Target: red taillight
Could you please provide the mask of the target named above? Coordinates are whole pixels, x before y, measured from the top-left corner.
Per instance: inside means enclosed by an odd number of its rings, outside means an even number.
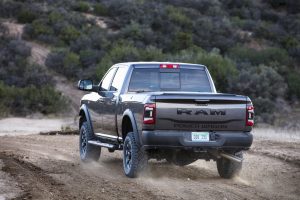
[[[179,69],[179,65],[177,64],[162,64],[161,63],[160,68],[165,69]]]
[[[146,124],[155,124],[155,111],[156,109],[155,104],[145,104],[144,106],[144,110],[143,123]]]
[[[253,126],[254,124],[254,107],[252,105],[248,105],[246,109],[246,126]]]

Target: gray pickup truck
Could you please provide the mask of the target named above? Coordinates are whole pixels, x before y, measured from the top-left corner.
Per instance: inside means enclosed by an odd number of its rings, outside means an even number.
[[[181,166],[187,165],[199,159],[212,160],[216,161],[219,175],[224,178],[231,178],[241,170],[243,158],[243,151],[248,150],[252,143],[253,138],[251,131],[254,124],[254,108],[249,97],[231,94],[217,93],[212,79],[209,72],[205,66],[197,64],[158,62],[132,62],[115,64],[111,67],[97,86],[90,80],[79,80],[78,85],[79,90],[90,91],[81,100],[79,127],[80,131],[80,138],[79,143],[81,160],[85,162],[99,160],[102,147],[108,148],[108,151],[123,150],[123,166],[126,177],[136,177],[141,170],[147,165],[149,159],[165,160],[170,163]]]

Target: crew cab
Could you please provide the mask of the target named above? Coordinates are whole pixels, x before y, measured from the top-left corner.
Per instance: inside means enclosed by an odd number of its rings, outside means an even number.
[[[81,101],[79,126],[80,132],[80,159],[85,162],[99,160],[102,147],[107,148],[110,153],[119,150],[123,151],[123,167],[125,175],[129,177],[136,177],[147,165],[149,159],[165,160],[170,163],[181,166],[187,165],[199,159],[212,160],[216,161],[219,175],[224,178],[231,178],[241,170],[243,158],[243,151],[248,150],[252,143],[253,137],[251,133],[254,122],[254,108],[249,97],[232,94],[217,93],[211,76],[206,66],[198,64],[159,62],[129,62],[112,65],[98,85],[89,80],[79,80],[78,89],[91,92],[82,97]]]

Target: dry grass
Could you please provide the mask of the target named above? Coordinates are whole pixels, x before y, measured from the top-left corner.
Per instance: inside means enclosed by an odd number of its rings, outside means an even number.
[[[291,142],[296,141],[300,141],[300,130],[289,130],[281,128],[254,128],[253,133],[254,137],[256,138],[269,140],[282,141]]]

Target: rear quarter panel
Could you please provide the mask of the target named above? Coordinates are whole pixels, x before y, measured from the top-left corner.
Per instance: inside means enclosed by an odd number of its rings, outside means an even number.
[[[132,93],[128,93],[126,94],[120,95],[120,102],[118,108],[117,116],[117,120],[118,130],[120,131],[119,135],[121,136],[122,130],[122,123],[123,115],[124,111],[128,109],[129,110],[132,112],[135,119],[138,131],[141,131],[142,129],[143,121],[143,117],[144,105],[148,100],[148,95],[144,93],[140,94]]]

